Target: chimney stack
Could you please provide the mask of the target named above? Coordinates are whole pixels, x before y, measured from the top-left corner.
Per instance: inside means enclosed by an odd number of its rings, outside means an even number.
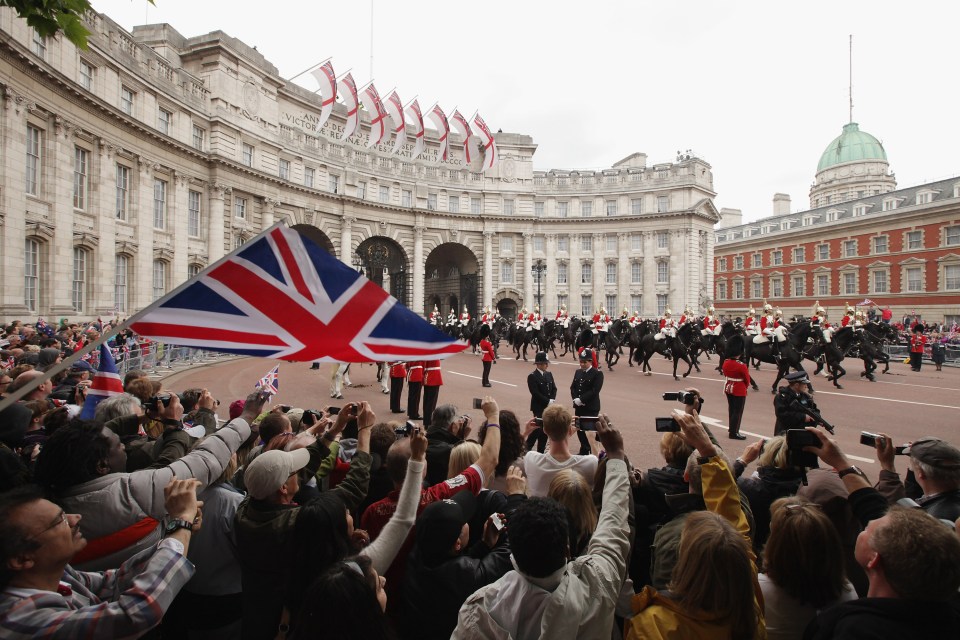
[[[773,197],[773,215],[785,215],[791,213],[791,197],[787,194],[779,193],[775,193]]]

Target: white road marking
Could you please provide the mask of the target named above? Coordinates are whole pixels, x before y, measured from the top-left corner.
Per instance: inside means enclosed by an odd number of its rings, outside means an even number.
[[[478,380],[482,380],[482,376],[479,376],[452,371],[447,371],[447,373],[453,374]],[[518,385],[506,382],[498,381],[490,378],[490,382],[507,386],[513,387],[517,387]]]

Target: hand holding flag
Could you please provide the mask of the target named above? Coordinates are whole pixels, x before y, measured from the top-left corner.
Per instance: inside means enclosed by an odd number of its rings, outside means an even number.
[[[106,344],[101,344],[100,351],[99,367],[87,392],[83,408],[79,416],[81,420],[90,420],[94,418],[97,405],[106,398],[124,393],[123,386],[114,361],[109,348]]]
[[[279,380],[278,376],[279,370],[279,365],[277,365],[255,384],[255,389],[265,392],[270,397],[277,394],[279,391]]]

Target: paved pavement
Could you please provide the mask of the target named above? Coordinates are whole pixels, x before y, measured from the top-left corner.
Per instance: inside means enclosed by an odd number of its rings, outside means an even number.
[[[960,370],[952,368],[939,372],[926,364],[918,374],[901,362],[891,364],[890,373],[870,382],[858,376],[857,361],[846,360],[848,373],[843,390],[836,390],[824,379],[815,380],[815,400],[824,418],[836,426],[840,446],[874,476],[878,468],[871,448],[859,444],[860,430],[889,433],[898,444],[930,434],[960,443]],[[637,367],[628,368],[625,355],[612,372],[604,370],[605,381],[601,397],[603,410],[624,434],[627,453],[636,467],[661,466],[654,417],[667,415],[675,403],[661,400],[662,393],[693,386],[704,394],[703,418],[732,456],[739,454],[745,444],[726,439],[727,406],[723,390],[723,377],[715,371],[716,359],[702,363],[702,371],[676,383],[670,373],[671,363],[661,358],[652,359],[653,375],[643,376]],[[471,408],[471,399],[491,392],[502,408],[510,408],[521,417],[530,416],[526,376],[533,369],[532,356],[530,363],[501,358],[491,371],[492,389],[481,388],[482,366],[479,357],[464,352],[443,362],[444,385],[438,402],[454,403],[464,412],[483,418]],[[329,399],[331,364],[321,364],[320,371],[310,370],[309,364],[280,362],[280,393],[275,402],[305,408],[317,408],[352,400],[368,400],[381,420],[405,416],[390,414],[388,396],[381,393],[376,377],[376,365],[353,365],[350,372],[354,388],[345,389],[343,402]],[[197,367],[169,374],[163,384],[173,392],[192,387],[207,387],[221,401],[220,416],[225,419],[230,401],[247,396],[256,381],[276,365],[275,361],[240,357],[231,361]],[[776,374],[768,364],[753,373],[761,389],[748,395],[741,431],[749,436],[772,436],[774,416],[770,386]],[[578,363],[569,357],[550,364],[559,388],[558,401],[570,403],[569,386]]]

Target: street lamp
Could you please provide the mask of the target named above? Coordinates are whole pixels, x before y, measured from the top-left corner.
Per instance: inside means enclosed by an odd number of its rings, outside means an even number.
[[[547,271],[547,267],[539,257],[531,267],[531,274],[536,278],[537,288],[537,306],[541,306],[541,283],[542,275]]]

